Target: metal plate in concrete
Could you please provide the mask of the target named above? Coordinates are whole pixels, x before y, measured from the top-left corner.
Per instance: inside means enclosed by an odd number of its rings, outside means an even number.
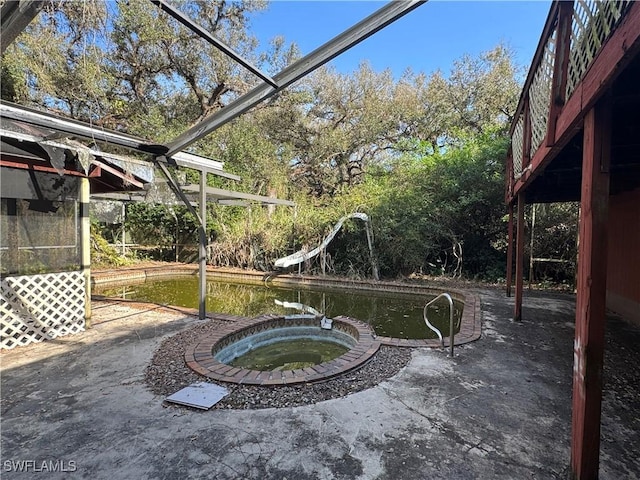
[[[227,389],[219,385],[205,382],[198,382],[186,387],[166,398],[166,401],[174,403],[207,410],[217,403],[229,393]]]

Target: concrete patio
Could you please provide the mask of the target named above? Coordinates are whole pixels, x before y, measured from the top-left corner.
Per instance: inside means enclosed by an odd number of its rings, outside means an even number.
[[[479,479],[566,478],[569,462],[575,296],[545,292],[526,292],[522,323],[511,322],[513,303],[501,290],[477,290],[482,302],[482,339],[457,349],[453,360],[440,350],[414,349],[410,364],[394,377],[369,390],[312,405],[280,409],[199,411],[163,405],[163,398],[153,395],[144,384],[144,371],[161,340],[199,321],[191,317],[152,306],[140,311],[123,304],[95,303],[93,328],[83,334],[3,352],[2,359],[2,478],[42,478],[43,466],[51,470],[46,478],[141,479],[211,478],[222,479]],[[608,318],[605,363],[600,479],[640,479],[640,330],[613,316]]]

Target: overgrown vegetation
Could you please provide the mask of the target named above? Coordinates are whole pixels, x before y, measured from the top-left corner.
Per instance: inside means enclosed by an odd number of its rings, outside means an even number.
[[[122,266],[130,264],[132,260],[122,256],[114,247],[110,245],[104,237],[100,233],[100,227],[96,222],[92,222],[90,231],[91,235],[91,261],[93,266],[100,267]]]
[[[215,265],[271,270],[275,259],[305,247],[313,249],[341,216],[358,210],[369,214],[373,222],[376,260],[385,278],[415,273],[472,277],[493,280],[504,277],[506,235],[503,170],[508,141],[506,131],[519,98],[521,72],[507,47],[500,45],[477,57],[463,56],[448,72],[416,73],[409,71],[396,80],[390,71],[376,72],[365,62],[348,75],[325,67],[194,145],[198,153],[226,162],[226,169],[243,177],[240,184],[210,176],[209,185],[295,200],[297,208],[234,207],[211,205],[208,211],[209,261]],[[2,98],[52,109],[69,116],[159,141],[171,140],[179,132],[251,89],[256,79],[232,61],[151,6],[140,2],[94,2],[53,2],[2,56]],[[273,74],[299,57],[296,45],[275,37],[267,53],[258,55],[248,25],[251,15],[267,5],[259,2],[196,0],[181,6],[215,35],[257,65]],[[170,245],[197,242],[196,221],[184,207],[128,204],[126,228],[135,244]],[[358,221],[349,221],[328,248],[328,272],[357,277],[370,277],[371,265],[364,228]],[[572,219],[550,206],[544,212],[557,228],[539,228],[535,248],[570,259],[574,247]],[[95,261],[118,262],[119,256],[96,238]],[[305,268],[319,271],[317,260]]]

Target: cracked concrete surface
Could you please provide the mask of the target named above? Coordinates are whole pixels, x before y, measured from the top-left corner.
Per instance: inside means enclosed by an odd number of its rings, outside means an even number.
[[[141,312],[122,305],[96,305],[95,317],[102,321],[84,334],[2,353],[2,462],[2,478],[42,478],[42,462],[56,462],[69,471],[49,472],[47,478],[142,479],[211,478],[222,479],[464,479],[565,478],[569,461],[574,296],[529,292],[524,302],[524,321],[519,324],[510,321],[513,304],[501,291],[481,290],[484,335],[477,342],[458,348],[453,360],[442,350],[414,349],[410,364],[394,377],[369,390],[308,406],[278,409],[196,411],[163,405],[144,385],[144,370],[162,339],[198,322],[189,316],[152,309]],[[612,316],[608,321],[600,479],[640,478],[640,401],[639,396],[640,330]],[[28,472],[15,472],[19,461],[34,461]]]

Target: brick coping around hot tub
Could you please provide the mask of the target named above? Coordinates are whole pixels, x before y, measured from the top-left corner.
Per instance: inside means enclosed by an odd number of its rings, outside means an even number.
[[[346,353],[328,362],[300,369],[277,371],[261,371],[235,367],[222,363],[215,359],[214,354],[230,339],[241,336],[244,331],[249,335],[265,326],[278,324],[281,319],[286,320],[284,316],[268,314],[251,319],[242,318],[187,347],[185,354],[185,362],[192,370],[213,380],[239,384],[271,386],[316,382],[329,379],[360,367],[378,351],[381,343],[375,336],[369,325],[353,318],[342,316],[333,318],[334,328],[347,329],[356,340],[356,344]]]

